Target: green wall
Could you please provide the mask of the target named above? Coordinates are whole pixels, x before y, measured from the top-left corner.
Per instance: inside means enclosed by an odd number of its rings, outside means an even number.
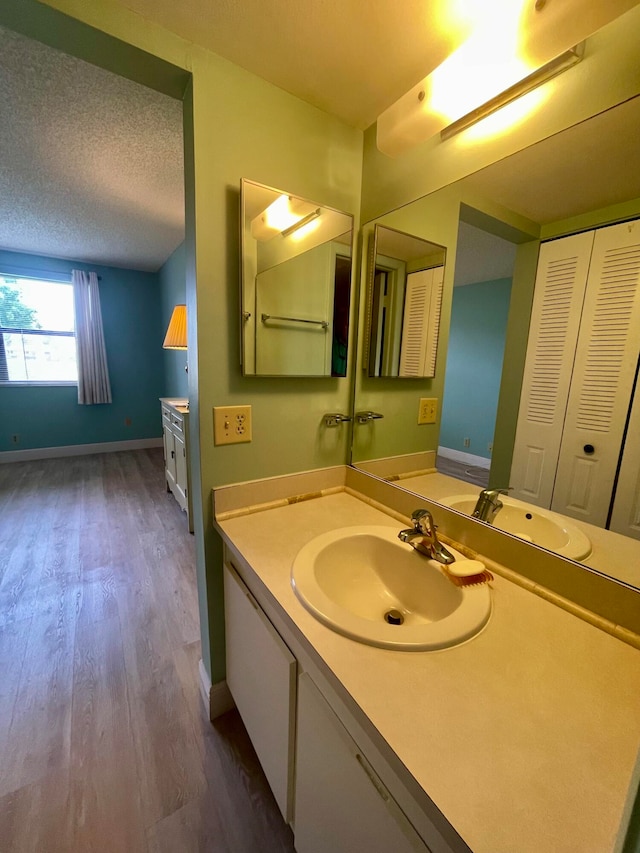
[[[148,273],[0,250],[0,270],[18,275],[65,275],[70,281],[72,269],[95,270],[98,274],[102,315],[113,402],[105,405],[77,405],[77,386],[0,386],[0,407],[5,414],[0,435],[0,451],[19,450],[156,438],[161,436],[158,398],[165,390],[161,354],[162,334],[157,274]],[[11,442],[12,434],[20,435],[19,445]]]
[[[167,330],[174,307],[178,304],[186,304],[186,246],[183,242],[167,260],[158,272],[158,278],[160,302],[161,326],[164,335]],[[188,397],[188,378],[185,369],[187,361],[187,352],[172,350],[162,350],[162,359],[164,374],[164,396],[171,397]]]

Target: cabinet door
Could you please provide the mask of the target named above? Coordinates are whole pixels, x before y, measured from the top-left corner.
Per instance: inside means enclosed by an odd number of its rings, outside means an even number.
[[[233,569],[226,565],[224,572],[226,639],[226,680],[283,817],[287,822],[291,822],[293,783],[293,748],[295,733],[295,707],[296,661],[251,594]]]
[[[529,337],[517,427],[510,483],[514,497],[549,509],[551,504],[577,341],[594,234],[588,232],[541,244],[540,249]]]
[[[170,428],[163,424],[163,436],[165,460],[165,474],[168,486],[173,493],[175,491],[176,477],[176,460],[174,434]]]
[[[178,503],[185,512],[187,508],[187,464],[185,442],[183,435],[174,435],[175,463],[175,487],[174,494]]]
[[[596,232],[567,411],[551,508],[556,511],[602,527],[606,525],[640,348],[640,220],[605,228]]]
[[[429,850],[424,844],[311,680],[308,675],[304,674],[299,678],[296,762],[295,808],[295,846],[297,853],[388,853],[406,853]]]

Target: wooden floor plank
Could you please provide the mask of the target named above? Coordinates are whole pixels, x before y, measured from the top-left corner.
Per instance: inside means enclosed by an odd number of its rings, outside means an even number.
[[[198,667],[200,653],[194,539],[188,532],[185,514],[166,490],[161,449],[0,465],[0,806],[0,851],[14,853],[241,853],[293,851],[292,835],[282,820],[237,712],[232,712],[214,726],[207,719],[200,695]]]
[[[0,798],[0,849],[5,853],[26,853],[26,851],[53,853],[69,853],[72,843],[73,831],[69,806],[69,769],[62,771],[55,771],[28,785],[22,787]]]

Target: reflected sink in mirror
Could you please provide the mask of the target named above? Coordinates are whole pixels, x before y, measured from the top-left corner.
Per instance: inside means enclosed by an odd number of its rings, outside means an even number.
[[[422,555],[398,538],[398,529],[381,526],[359,526],[339,529],[315,538],[300,550],[293,563],[291,582],[298,599],[313,616],[335,631],[366,644],[392,649],[414,651],[443,649],[462,643],[478,634],[487,623],[491,612],[491,594],[487,583],[459,587],[449,578],[441,564]],[[466,560],[459,552],[449,548],[457,560]]]
[[[582,560],[591,554],[591,542],[584,532],[565,517],[507,496],[502,495],[500,499],[503,505],[491,523],[496,528],[544,548],[569,559]],[[478,500],[478,495],[465,494],[440,499],[442,503],[453,509],[471,516]]]

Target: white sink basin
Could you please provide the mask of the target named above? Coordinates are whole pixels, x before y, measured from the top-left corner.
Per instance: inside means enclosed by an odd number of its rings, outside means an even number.
[[[490,589],[486,583],[460,587],[455,585],[445,573],[441,564],[420,554],[397,538],[398,529],[381,526],[360,526],[339,529],[315,538],[300,550],[293,563],[291,582],[298,599],[319,620],[337,632],[370,645],[401,650],[433,650],[454,646],[475,636],[488,622],[491,611]],[[402,620],[402,624],[389,624],[385,617],[392,610],[397,614],[388,618]],[[459,553],[449,548],[457,559],[465,560]]]
[[[500,495],[503,507],[492,520],[492,526],[533,543],[570,559],[581,560],[591,553],[591,542],[585,534],[563,516],[504,495]],[[479,495],[466,494],[440,499],[440,502],[465,514],[472,515]]]

